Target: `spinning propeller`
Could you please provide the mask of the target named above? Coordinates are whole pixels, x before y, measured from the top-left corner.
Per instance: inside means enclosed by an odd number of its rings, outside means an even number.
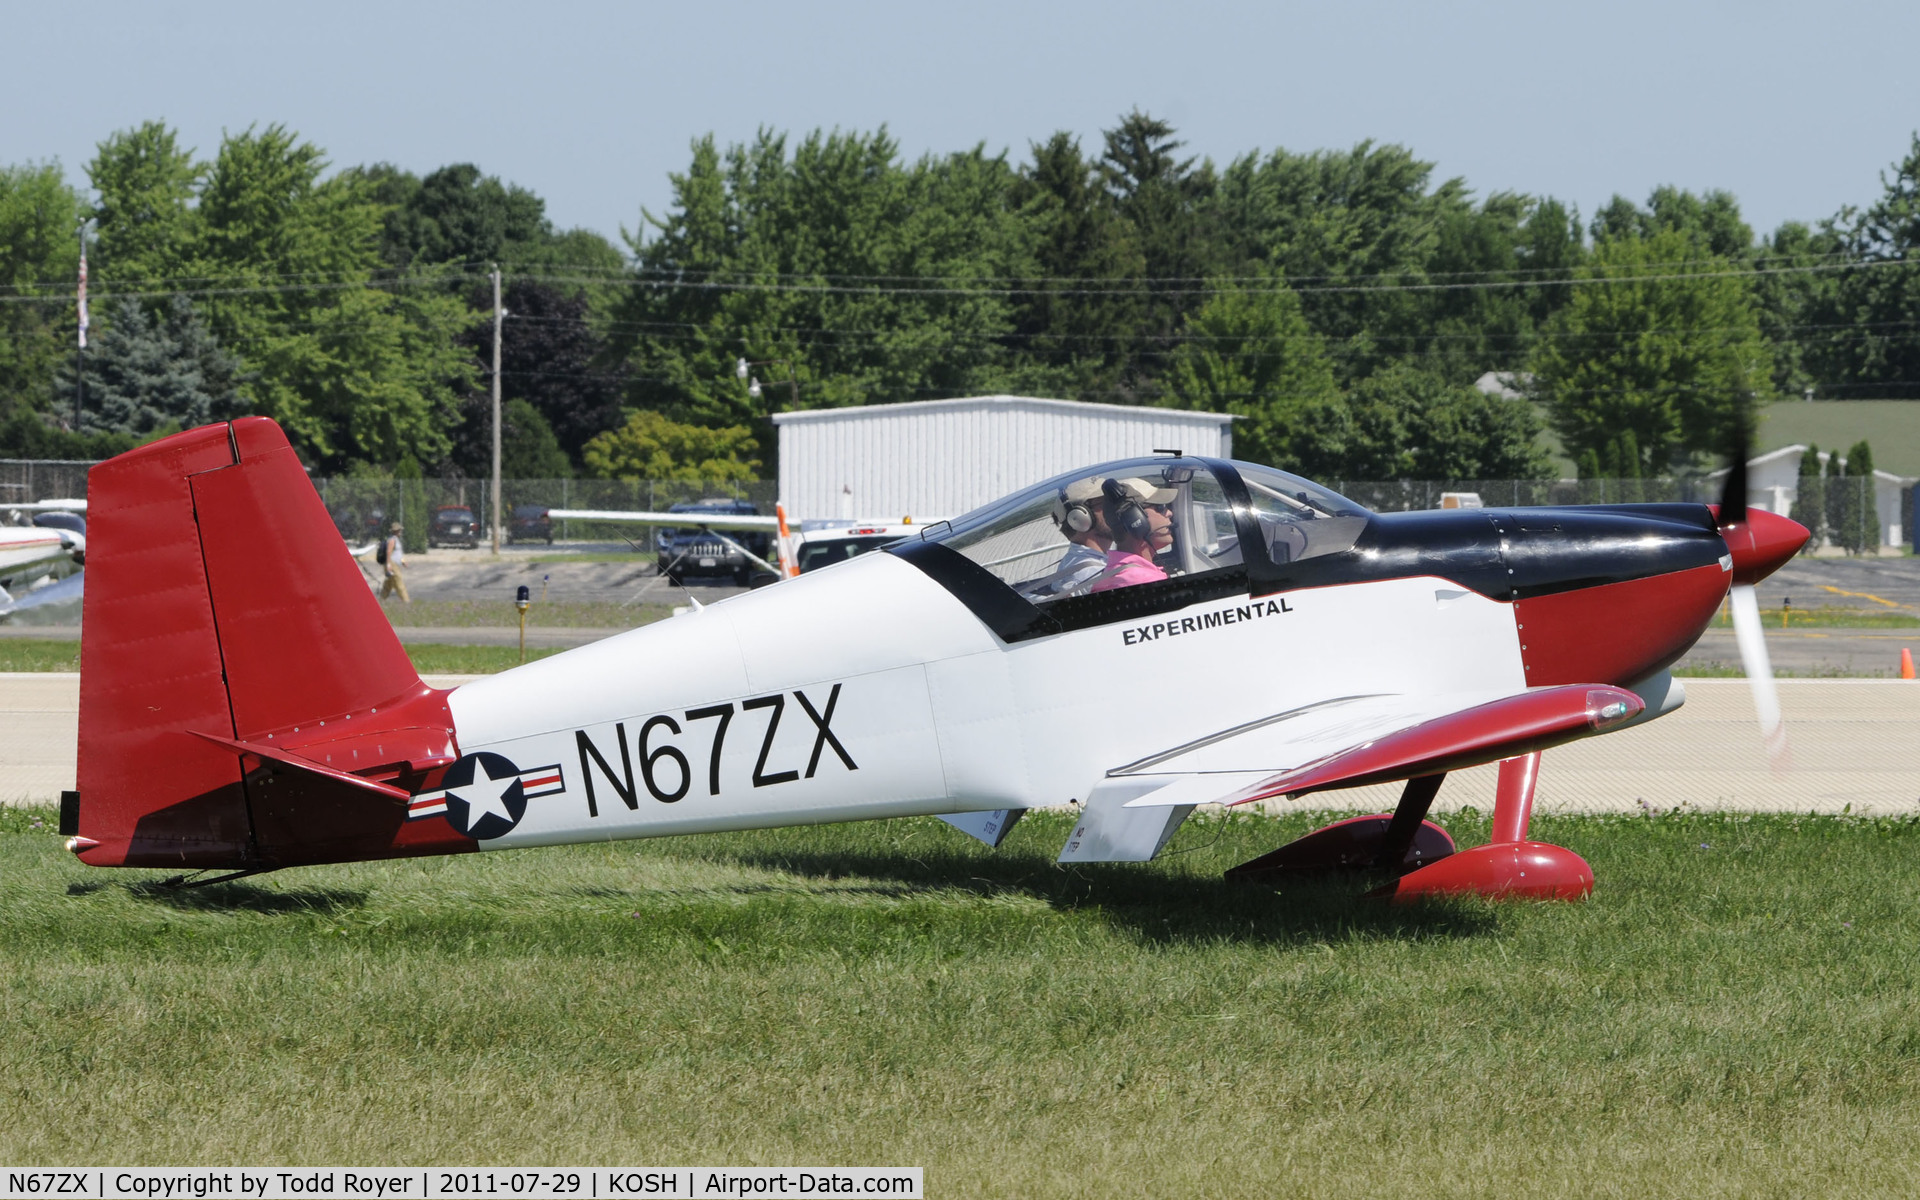
[[[1731,613],[1736,640],[1751,689],[1769,761],[1776,774],[1790,767],[1791,758],[1763,630],[1755,584],[1789,560],[1811,536],[1808,530],[1791,519],[1761,510],[1749,511],[1747,503],[1747,448],[1744,443],[1734,448],[1720,503],[1713,508],[1718,529],[1727,544],[1732,561]]]

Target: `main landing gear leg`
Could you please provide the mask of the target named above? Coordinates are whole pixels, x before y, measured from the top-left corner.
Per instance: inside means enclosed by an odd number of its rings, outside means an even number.
[[[1354,817],[1321,828],[1260,857],[1226,871],[1227,878],[1270,883],[1296,873],[1377,869],[1407,872],[1435,862],[1455,852],[1453,841],[1442,828],[1424,819],[1445,777],[1443,773],[1408,780],[1395,813]]]
[[[1432,895],[1478,894],[1492,898],[1575,899],[1590,895],[1594,883],[1591,869],[1580,856],[1562,847],[1526,840],[1539,768],[1539,752],[1501,761],[1490,844],[1464,851],[1404,875],[1394,882],[1369,894],[1401,902]]]

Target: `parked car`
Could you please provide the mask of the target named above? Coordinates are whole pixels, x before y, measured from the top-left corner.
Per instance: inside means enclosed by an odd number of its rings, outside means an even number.
[[[860,526],[822,530],[805,534],[799,541],[796,552],[798,573],[807,573],[881,548],[917,531],[917,526]]]
[[[479,528],[471,508],[463,506],[443,506],[434,510],[427,533],[427,546],[432,547],[442,545],[458,545],[470,548],[477,547]]]
[[[535,505],[518,505],[512,511],[507,531],[508,543],[524,541],[543,541],[549,545],[553,543],[553,526],[547,506]]]
[[[656,571],[679,581],[687,577],[731,575],[738,586],[748,586],[757,568],[751,560],[741,553],[742,547],[765,560],[771,547],[771,536],[764,532],[733,530],[721,531],[727,540],[723,541],[712,530],[689,528],[661,528],[655,535]],[[748,501],[719,498],[672,505],[669,513],[744,515],[758,515],[758,510]]]

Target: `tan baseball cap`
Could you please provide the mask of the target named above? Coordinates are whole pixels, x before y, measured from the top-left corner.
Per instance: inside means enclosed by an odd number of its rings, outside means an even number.
[[[396,521],[391,524],[390,532],[400,532],[404,529],[402,523]]]
[[[1096,478],[1076,480],[1062,489],[1064,500],[1069,503],[1091,501],[1099,498],[1102,493],[1101,481]]]
[[[1156,487],[1144,479],[1136,477],[1117,479],[1113,481],[1120,491],[1128,498],[1143,504],[1153,504],[1162,505],[1171,504],[1178,497],[1175,489],[1164,487]]]

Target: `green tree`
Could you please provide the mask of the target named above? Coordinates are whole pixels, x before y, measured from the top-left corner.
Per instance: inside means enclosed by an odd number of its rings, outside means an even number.
[[[1009,201],[1014,172],[1002,156],[987,156],[982,149],[901,164],[896,144],[884,129],[871,135],[813,133],[788,152],[786,138],[769,132],[720,152],[709,137],[696,142],[690,170],[673,176],[674,208],[628,239],[638,265],[617,315],[620,355],[635,367],[631,402],[680,420],[716,426],[748,425],[759,438],[771,438],[770,413],[787,399],[787,388],[770,387],[755,401],[733,371],[736,359],[783,360],[776,381],[792,370],[804,408],[960,395],[995,389],[1009,380],[1012,305],[1002,286],[971,286],[1030,275],[1024,232]],[[938,287],[914,287],[913,280],[939,280]]]
[[[1397,471],[1373,477],[1436,480],[1538,479],[1551,471],[1551,458],[1538,446],[1539,422],[1530,402],[1485,394],[1472,386],[1450,382],[1444,374],[1402,363],[1387,367],[1357,384],[1348,394],[1358,429],[1391,429],[1399,439],[1394,448]],[[1392,426],[1384,416],[1370,417],[1373,412],[1395,414]],[[1345,478],[1361,478],[1349,472]]]
[[[373,288],[381,210],[364,180],[349,176],[325,179],[322,150],[278,125],[227,136],[199,191],[199,233],[190,272],[218,280],[221,286],[204,300],[209,323],[223,342],[239,351],[258,377],[250,389],[253,408],[280,421],[301,451],[330,470],[351,461],[396,461],[403,453],[434,462],[446,456],[460,392],[471,386],[473,365],[454,339],[476,317],[458,298],[428,287]]]
[[[1337,456],[1320,468],[1324,477],[1351,480],[1468,480],[1538,478],[1550,470],[1550,460],[1535,444],[1540,425],[1529,403],[1487,395],[1470,386],[1451,382],[1444,374],[1407,363],[1390,365],[1354,385],[1346,394],[1349,433]]]
[[[399,497],[400,507],[399,514],[403,525],[402,544],[405,551],[411,554],[426,552],[430,517],[427,507],[424,473],[419,462],[410,455],[402,455],[394,469],[392,475]]]
[[[1847,470],[1850,475],[1872,477],[1875,469],[1873,463],[1871,448],[1868,441],[1863,439],[1855,444],[1849,451],[1847,457]]]
[[[1044,395],[1054,390],[1091,399],[1110,399],[1119,387],[1133,337],[1144,321],[1145,301],[1137,283],[1147,272],[1136,229],[1109,201],[1098,166],[1083,155],[1077,138],[1061,131],[1030,148],[1032,160],[1012,183],[1011,201],[1031,238],[1034,280],[1016,301],[1014,333],[1021,353],[1031,365],[1026,388]]]
[[[1136,326],[1123,346],[1131,349],[1119,380],[1120,399],[1153,400],[1160,395],[1176,333],[1205,298],[1192,286],[1196,280],[1221,274],[1220,247],[1212,234],[1213,211],[1210,202],[1218,184],[1213,164],[1177,154],[1183,145],[1170,124],[1135,109],[1103,135],[1104,150],[1097,168],[1112,210],[1130,227],[1145,277],[1138,285],[1144,294]]]
[[[100,199],[93,214],[98,223],[97,275],[101,282],[118,291],[159,290],[192,261],[201,229],[193,204],[207,167],[194,159],[192,150],[180,147],[176,132],[162,122],[150,121],[126,131],[116,132],[99,144],[87,174]]]
[[[1745,259],[1753,250],[1753,232],[1741,216],[1737,200],[1728,192],[1715,189],[1700,196],[1672,186],[1656,187],[1643,209],[1617,194],[1597,212],[1591,226],[1596,243],[1627,239],[1645,239],[1664,232],[1681,233],[1697,251],[1713,257],[1737,261]]]
[[[1250,288],[1230,280],[1215,282],[1210,300],[1187,320],[1168,375],[1169,395],[1180,408],[1229,412],[1243,418],[1234,427],[1235,453],[1244,459],[1311,473],[1341,459],[1350,430],[1341,396],[1319,338],[1307,325],[1299,299],[1277,277]]]
[[[513,479],[552,479],[568,477],[572,474],[572,465],[549,424],[534,406],[522,399],[504,401],[502,409],[502,477]]]
[[[1230,241],[1229,261],[1268,263],[1300,286],[1308,321],[1329,340],[1338,379],[1348,383],[1369,375],[1385,363],[1419,354],[1429,346],[1435,294],[1407,291],[1396,285],[1430,283],[1429,266],[1440,248],[1444,225],[1472,212],[1464,181],[1453,179],[1432,187],[1432,167],[1401,146],[1377,146],[1368,140],[1347,151],[1253,153],[1234,160],[1220,176],[1211,226]]]
[[[1868,441],[1862,439],[1848,451],[1841,473],[1841,483],[1845,493],[1843,502],[1837,506],[1843,528],[1842,544],[1850,553],[1875,553],[1880,546],[1875,477],[1871,451]]]
[[[77,320],[73,294],[78,262],[77,228],[86,211],[57,164],[0,167],[0,299],[0,387],[0,418],[22,411],[70,410],[71,396],[55,396],[52,384],[56,364],[75,352]]]
[[[1534,394],[1549,403],[1552,423],[1570,453],[1598,450],[1630,431],[1643,469],[1662,470],[1678,456],[1713,453],[1743,440],[1752,427],[1756,405],[1770,394],[1771,355],[1759,327],[1747,277],[1679,231],[1671,230],[1601,241],[1568,306],[1555,315],[1533,361]]]
[[[92,343],[86,362],[87,403],[83,413],[82,431],[152,435],[196,426],[235,412],[244,375],[238,359],[219,346],[185,296],[174,295],[161,318],[150,317],[136,301],[122,300],[112,306],[112,320]],[[75,386],[70,364],[63,364],[58,380],[64,393]]]
[[[78,434],[49,422],[45,417],[23,408],[17,408],[0,423],[0,457],[71,460],[78,461],[105,459],[134,448],[150,439],[133,434],[110,432]]]
[[[1755,264],[1764,269],[1754,275],[1753,290],[1762,332],[1774,350],[1774,391],[1791,398],[1812,389],[1817,395],[1842,380],[1850,368],[1844,363],[1844,348],[1872,330],[1856,329],[1844,322],[1839,311],[1839,299],[1845,273],[1830,270],[1845,254],[1845,239],[1830,220],[1814,226],[1792,221],[1782,224],[1756,253]]]
[[[596,478],[629,480],[724,481],[750,481],[756,479],[760,460],[750,457],[759,447],[747,426],[717,428],[673,422],[658,412],[634,411],[622,427],[599,435],[588,442],[583,453],[588,471]]]
[[[512,258],[525,248],[549,240],[554,234],[544,210],[544,201],[527,189],[485,175],[471,162],[445,166],[418,180],[385,164],[366,170],[370,181],[378,181],[385,200],[395,202],[384,220],[379,248],[389,265],[402,269],[418,264],[480,264]]]
[[[1820,546],[1828,535],[1826,516],[1827,495],[1823,470],[1817,445],[1809,444],[1803,453],[1799,462],[1795,502],[1790,516],[1808,529],[1812,535],[1801,549],[1801,554],[1810,554]]]
[[[503,304],[511,314],[502,330],[502,394],[505,399],[524,399],[537,409],[565,453],[576,462],[588,438],[619,426],[624,419],[621,402],[626,380],[622,364],[612,359],[606,339],[596,329],[586,298],[534,279],[513,278],[504,289]],[[476,393],[463,406],[463,422],[456,434],[452,461],[468,475],[485,475],[490,454],[491,404],[487,395]],[[483,370],[491,370],[492,322],[483,322],[470,328],[463,338]]]
[[[712,480],[755,480],[760,461],[749,456],[760,446],[747,426],[716,428],[702,424],[683,424],[644,409],[629,414],[625,424],[590,441],[585,449],[589,475],[606,480],[681,480],[686,483]]]
[[[1904,158],[1882,175],[1883,192],[1876,202],[1860,213],[1842,212],[1838,222],[1849,261],[1861,268],[1842,272],[1836,286],[1830,323],[1840,331],[1824,343],[1817,370],[1830,383],[1828,389],[1847,399],[1913,396],[1920,373],[1920,338],[1913,333],[1920,325],[1920,274],[1909,265],[1920,255],[1920,133],[1915,133]]]

